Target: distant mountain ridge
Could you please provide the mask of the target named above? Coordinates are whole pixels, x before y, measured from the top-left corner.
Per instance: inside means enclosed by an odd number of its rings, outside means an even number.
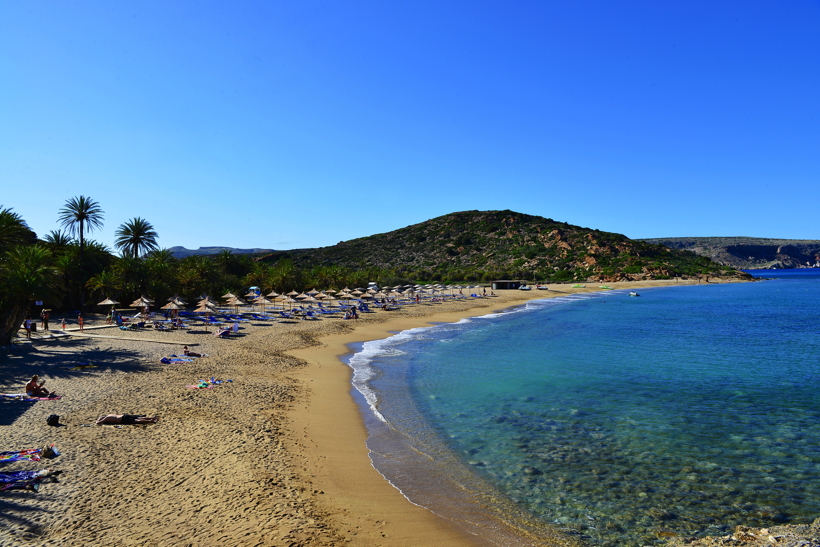
[[[660,244],[673,249],[687,250],[708,258],[720,264],[740,269],[782,269],[820,267],[820,240],[799,240],[741,237],[674,237],[672,238],[656,238],[642,239],[641,241]]]
[[[269,253],[274,251],[271,249],[262,249],[258,248],[248,249],[243,249],[227,247],[201,247],[195,250],[186,248],[181,246],[174,246],[169,249],[176,258],[184,258],[193,255],[214,255],[226,250],[228,250],[235,254],[246,254]]]
[[[435,280],[446,279],[476,280],[501,279],[520,279],[558,282],[579,281],[612,281],[704,276],[726,277],[739,274],[732,268],[722,266],[694,253],[630,239],[623,235],[576,226],[546,218],[506,210],[502,211],[468,211],[452,213],[394,231],[346,241],[330,247],[273,252],[258,259],[271,264],[287,258],[300,267],[341,267],[359,269],[375,268],[394,271],[398,277]]]

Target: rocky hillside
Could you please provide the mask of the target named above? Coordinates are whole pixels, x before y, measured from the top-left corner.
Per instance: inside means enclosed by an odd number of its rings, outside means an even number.
[[[623,235],[575,226],[546,218],[506,211],[470,211],[454,213],[390,232],[342,242],[331,247],[274,252],[262,258],[266,263],[288,258],[299,266],[333,266],[389,269],[409,278],[481,280],[504,278],[559,282],[570,281],[613,281],[633,279],[660,279],[679,276],[728,276],[737,274],[733,268],[723,267],[694,253],[643,241],[631,240]]]
[[[657,238],[640,240],[650,243],[658,243],[673,249],[687,250],[708,258],[720,264],[740,269],[774,269],[820,267],[820,240],[790,240],[741,237],[693,237],[691,238]]]

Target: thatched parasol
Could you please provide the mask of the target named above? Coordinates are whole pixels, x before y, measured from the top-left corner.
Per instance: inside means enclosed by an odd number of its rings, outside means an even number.
[[[107,298],[103,301],[98,303],[97,305],[115,305],[120,303],[109,298]]]
[[[256,304],[260,305],[260,310],[261,308],[264,313],[265,309],[265,306],[269,304],[273,304],[273,302],[265,297],[266,296],[259,296],[254,302],[255,306]]]
[[[141,308],[143,307],[150,306],[153,302],[153,301],[144,297],[140,297],[140,298],[134,301],[130,306],[131,307],[137,307]]]

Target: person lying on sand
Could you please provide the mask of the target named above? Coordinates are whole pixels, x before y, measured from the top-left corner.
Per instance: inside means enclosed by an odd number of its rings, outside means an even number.
[[[183,348],[183,353],[185,356],[192,357],[202,357],[203,355],[198,353],[189,351],[188,347],[186,344]]]
[[[125,414],[121,415],[110,414],[105,416],[101,416],[95,423],[98,425],[111,424],[119,424],[128,425],[139,424],[158,423],[158,416],[150,417],[143,415],[129,415]]]
[[[45,380],[38,384],[37,382],[39,379],[38,375],[34,375],[30,381],[25,385],[25,390],[28,397],[48,397],[51,392],[43,387]]]

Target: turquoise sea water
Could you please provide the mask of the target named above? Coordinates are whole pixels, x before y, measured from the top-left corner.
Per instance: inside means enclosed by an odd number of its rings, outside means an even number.
[[[350,360],[356,385],[369,409],[370,448],[373,464],[411,500],[455,520],[482,537],[503,545],[539,543],[552,527],[578,536],[592,545],[644,545],[658,543],[673,535],[724,535],[737,525],[765,526],[785,522],[811,522],[820,513],[820,270],[764,272],[772,281],[645,289],[637,299],[620,290],[537,301],[510,312],[401,333],[386,340],[366,343]],[[514,532],[523,527],[534,541]]]

